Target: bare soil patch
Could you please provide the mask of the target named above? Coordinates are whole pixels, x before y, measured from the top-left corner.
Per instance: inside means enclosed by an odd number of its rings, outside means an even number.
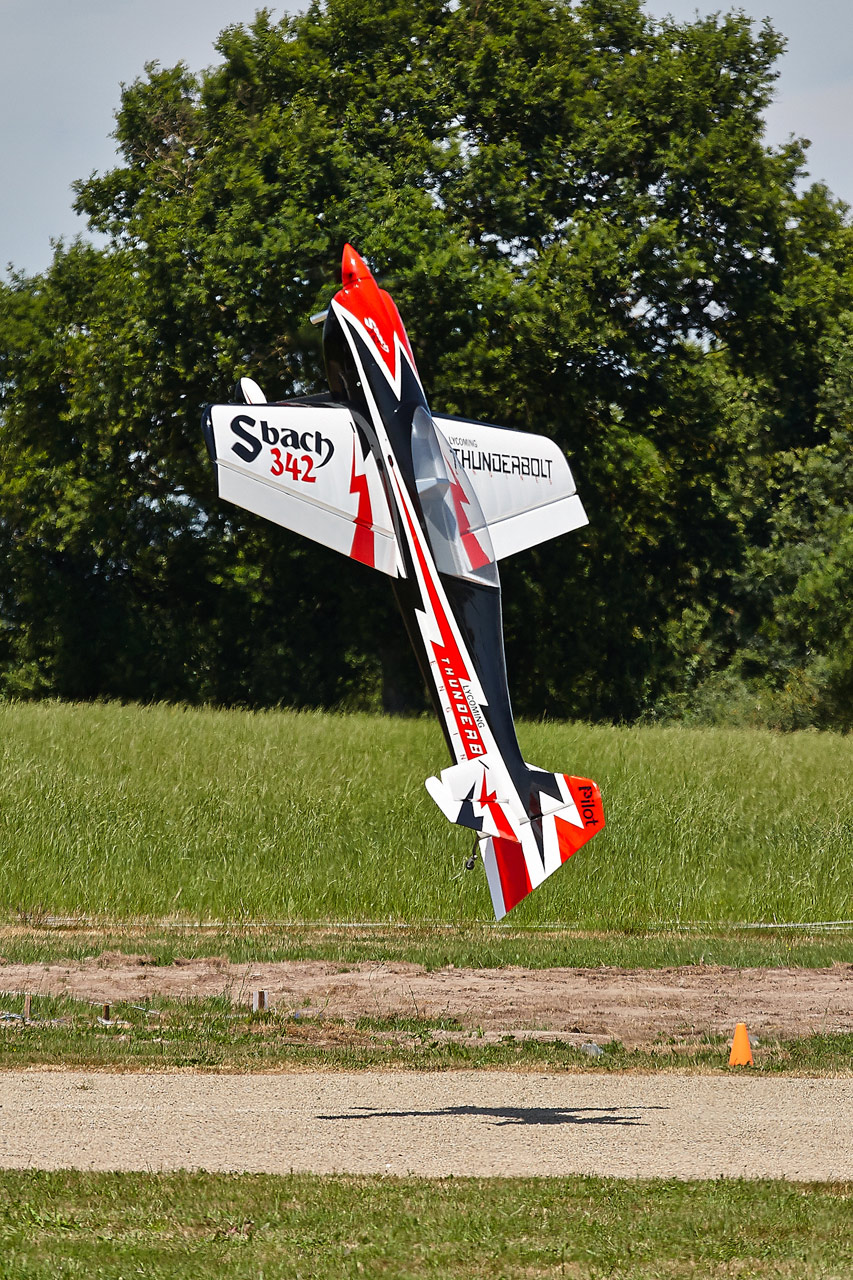
[[[181,999],[226,994],[237,1004],[249,1003],[253,989],[267,990],[273,1007],[307,1010],[350,1021],[362,1016],[456,1020],[461,1030],[490,1037],[512,1033],[617,1039],[629,1047],[641,1047],[667,1036],[691,1040],[707,1035],[728,1034],[737,1020],[747,1021],[751,1035],[784,1038],[853,1030],[853,966],[841,963],[825,969],[772,968],[734,969],[715,965],[652,970],[555,968],[447,969],[431,971],[417,964],[337,963],[316,960],[234,964],[219,956],[176,961],[170,965],[156,965],[147,955],[108,951],[79,962],[47,964],[0,964],[0,992],[67,995],[96,1002],[142,1001],[158,995]]]

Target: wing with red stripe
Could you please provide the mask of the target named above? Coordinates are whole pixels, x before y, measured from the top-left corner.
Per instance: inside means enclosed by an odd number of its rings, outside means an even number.
[[[337,404],[307,405],[287,404],[213,405],[205,412],[204,425],[208,447],[216,466],[219,495],[234,504],[392,576],[405,576],[383,480],[373,454],[365,447],[349,408]]]

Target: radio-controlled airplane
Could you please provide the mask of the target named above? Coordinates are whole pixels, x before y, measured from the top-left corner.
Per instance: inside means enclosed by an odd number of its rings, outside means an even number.
[[[496,917],[500,919],[605,825],[599,788],[592,780],[543,771],[523,761],[512,718],[504,655],[497,560],[588,523],[566,459],[551,439],[478,422],[430,413],[409,341],[394,302],[376,283],[364,260],[348,244],[343,253],[342,284],[328,310],[311,319],[323,325],[323,345],[330,395],[268,403],[252,378],[239,380],[236,403],[206,406],[202,424],[222,498],[388,574],[455,763],[426,781],[427,791],[448,819],[476,832]]]

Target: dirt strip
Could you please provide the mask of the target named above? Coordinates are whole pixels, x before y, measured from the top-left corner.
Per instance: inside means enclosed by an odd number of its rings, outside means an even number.
[[[140,1001],[159,995],[186,997],[228,993],[237,1002],[249,1002],[253,988],[269,990],[272,1006],[349,1019],[363,1015],[456,1019],[463,1028],[480,1029],[486,1034],[511,1031],[542,1030],[598,1038],[616,1038],[631,1048],[668,1036],[693,1038],[712,1033],[730,1034],[736,1021],[745,1020],[753,1036],[784,1037],[853,1030],[853,966],[841,963],[826,969],[743,969],[703,966],[654,970],[594,969],[444,969],[431,972],[418,965],[300,961],[235,965],[216,957],[156,965],[147,957],[108,952],[79,963],[0,965],[0,993],[67,994],[97,1002]]]
[[[117,1170],[303,1171],[435,1176],[496,1176],[592,1174],[626,1177],[715,1178],[721,1176],[785,1178],[807,1180],[853,1180],[853,1079],[758,1078],[726,1079],[671,1074],[651,1076],[540,1075],[499,1072],[300,1074],[250,1075],[124,1074],[33,1071],[0,1073],[0,1167]]]

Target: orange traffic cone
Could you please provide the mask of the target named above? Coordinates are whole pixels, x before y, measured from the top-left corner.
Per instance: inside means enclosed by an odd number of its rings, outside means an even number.
[[[753,1065],[753,1057],[747,1028],[745,1023],[739,1022],[736,1026],[729,1061],[729,1066],[742,1065]]]

